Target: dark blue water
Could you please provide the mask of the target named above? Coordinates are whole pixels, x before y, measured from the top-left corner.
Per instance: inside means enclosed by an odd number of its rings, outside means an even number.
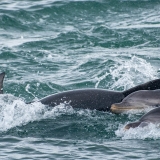
[[[128,1],[130,0],[103,0],[95,1],[85,0],[81,1],[71,0],[66,1],[62,0],[28,0],[24,1],[16,0],[1,0],[0,5],[0,72],[5,71],[6,75],[4,82],[4,94],[0,96],[0,159],[92,159],[159,159],[160,130],[157,126],[151,125],[147,128],[132,129],[128,131],[123,130],[124,126],[129,122],[135,121],[143,115],[148,110],[141,112],[131,112],[126,114],[118,115],[105,112],[75,109],[61,105],[49,110],[43,105],[38,102],[26,105],[25,102],[39,99],[48,95],[74,89],[91,88],[101,88],[121,91],[156,78],[160,78],[160,70],[159,65],[160,55],[159,51],[160,43],[160,2],[157,0]]]

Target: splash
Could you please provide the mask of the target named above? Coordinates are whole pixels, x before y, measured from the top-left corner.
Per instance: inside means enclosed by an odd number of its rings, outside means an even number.
[[[22,100],[9,94],[3,94],[5,95],[0,95],[0,132],[3,132],[15,127],[25,125],[31,122],[38,121],[40,121],[44,119],[54,119],[62,115],[74,115],[80,117],[86,117],[90,119],[97,119],[98,117],[96,113],[96,111],[84,110],[76,110],[71,107],[71,106],[63,104],[58,105],[52,108],[53,107],[48,107],[44,105],[39,102],[35,102],[30,104],[27,104]]]
[[[128,120],[129,118],[130,122],[127,122],[123,125],[119,125],[118,130],[115,131],[115,133],[117,137],[121,137],[123,139],[141,139],[143,140],[148,138],[155,139],[159,139],[160,137],[160,129],[158,124],[154,124],[150,123],[148,126],[141,128],[143,127],[131,128],[128,130],[126,130],[124,129],[127,124],[131,122],[137,121],[140,117],[146,113],[147,113],[154,108],[156,107],[147,107],[147,108],[140,110],[132,110],[128,111],[125,113],[122,114],[127,114],[128,116]]]
[[[35,103],[27,105],[25,102],[11,95],[5,94],[6,95],[1,95],[0,102],[0,131],[6,131],[9,129],[14,127],[23,125],[29,122],[31,122],[35,120],[39,120],[41,117],[41,116],[45,110],[45,108],[43,104],[37,102],[35,105]]]
[[[8,94],[4,94],[6,95],[0,95],[0,132],[7,131],[7,130],[17,126],[20,126],[25,125],[30,122],[37,121],[42,120],[40,119],[51,118],[56,117],[63,114],[67,112],[72,113],[72,109],[66,108],[62,105],[63,106],[58,106],[52,109],[53,110],[48,110],[48,108],[44,105],[39,102],[35,102],[31,104],[27,104],[23,101],[22,100],[17,98],[12,95]]]
[[[120,88],[120,87],[124,89],[125,90],[138,84],[157,78],[157,74],[156,70],[150,63],[143,59],[134,55],[128,60],[124,60],[118,59],[114,66],[110,67],[108,71],[104,74],[101,76],[97,78],[97,82],[95,86],[95,88],[97,88],[100,82],[105,79],[109,76],[112,77],[112,83],[110,87],[111,90],[116,90]]]
[[[118,130],[116,131],[115,132],[115,133],[117,137],[121,137],[123,139],[143,139],[141,140],[150,139],[160,139],[160,126],[157,124],[149,124],[148,126],[141,128],[143,127],[131,128],[128,130],[124,130],[124,126],[120,125]]]

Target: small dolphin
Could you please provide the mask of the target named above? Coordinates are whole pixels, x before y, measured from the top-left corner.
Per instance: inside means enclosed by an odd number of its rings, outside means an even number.
[[[144,127],[148,125],[149,123],[158,124],[160,123],[160,107],[159,107],[157,108],[156,108],[150,111],[144,115],[139,119],[139,121],[127,124],[125,127],[125,129],[134,128],[139,127],[137,126],[142,127]]]
[[[111,112],[116,113],[120,113],[131,110],[132,108],[132,110],[143,109],[150,107],[156,107],[160,106],[160,89],[156,89],[158,90],[142,90],[134,92],[129,95],[122,100],[122,102],[118,103],[116,103],[112,104],[111,108]]]

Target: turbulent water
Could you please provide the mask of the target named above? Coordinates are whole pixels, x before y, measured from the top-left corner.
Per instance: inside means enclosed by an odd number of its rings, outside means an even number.
[[[39,99],[48,95],[74,89],[91,88],[99,88],[122,91],[134,86],[160,77],[160,70],[159,66],[160,58],[160,0],[65,0],[0,0],[0,72],[5,71],[6,75],[4,82],[4,94],[0,96],[0,159],[92,159],[158,159],[160,156],[160,130],[158,126],[150,125],[145,128],[130,129],[129,131],[124,131],[123,128],[128,122],[137,121],[145,112],[130,113],[119,115],[105,112],[75,109],[61,105],[57,106],[51,110],[47,110],[46,106],[39,103],[27,104],[25,102]]]

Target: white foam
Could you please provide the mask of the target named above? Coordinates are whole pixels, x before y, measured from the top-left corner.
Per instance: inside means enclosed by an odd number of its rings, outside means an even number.
[[[58,106],[54,108],[52,109],[54,110],[49,111],[46,106],[40,103],[41,102],[36,102],[31,104],[27,104],[23,101],[22,100],[17,98],[12,95],[8,94],[3,94],[5,95],[0,95],[0,131],[2,132],[17,126],[21,126],[27,124],[27,123],[39,120],[46,118],[52,117],[52,118],[60,115],[65,113],[66,111],[66,110],[71,113],[72,109],[69,110],[69,109],[62,106]]]
[[[79,117],[87,117],[89,119],[96,119],[101,118],[97,115],[96,111],[97,112],[96,110],[82,109],[84,110],[80,109],[73,109],[73,107],[69,105],[61,104],[59,105],[58,105],[54,107],[50,110],[46,111],[45,112],[43,116],[43,118],[51,118],[53,119],[57,117],[65,114],[66,115],[73,115],[73,114]]]
[[[38,120],[42,117],[41,116],[45,110],[45,108],[43,104],[37,102],[35,105],[35,103],[31,104],[25,104],[22,100],[18,99],[15,97],[11,95],[2,95],[0,98],[0,131],[5,131],[16,126],[20,126],[32,121],[37,120]]]
[[[130,60],[126,61],[120,61],[120,63],[111,68],[111,71],[110,71],[113,78],[112,79],[114,80],[118,78],[116,77],[119,77],[117,81],[112,85],[111,89],[118,88],[119,86],[123,86],[125,90],[131,87],[135,86],[135,82],[140,83],[142,83],[145,79],[145,81],[149,81],[149,80],[157,78],[156,75],[157,73],[153,66],[151,66],[151,64],[145,60],[136,56],[132,56]]]
[[[115,133],[117,137],[121,137],[123,139],[142,139],[142,140],[150,138],[153,139],[159,139],[160,137],[160,129],[159,125],[153,124],[150,123],[148,126],[141,128],[143,127],[131,128],[128,130],[126,130],[124,129],[125,125],[123,126],[124,125],[120,125],[118,130],[116,131],[115,132]]]
[[[75,111],[71,106],[67,105],[67,107],[65,104],[61,104],[59,105],[58,105],[54,107],[50,110],[48,110],[44,113],[43,118],[52,118],[52,119],[64,114],[66,115],[66,114],[70,115],[75,113]]]
[[[95,111],[85,110],[75,110],[70,106],[63,104],[58,105],[52,108],[48,108],[44,105],[39,102],[35,102],[30,104],[26,104],[25,102],[20,99],[9,94],[3,94],[5,95],[0,95],[0,132],[6,131],[14,127],[25,125],[30,122],[37,121],[44,119],[54,119],[57,117],[65,114],[66,115],[70,115],[75,114],[79,116],[93,117],[92,116],[93,113],[95,116]]]
[[[157,70],[148,62],[142,58],[139,57],[134,55],[129,59],[125,60],[123,59],[117,58],[117,63],[116,63],[111,67],[110,67],[108,71],[101,76],[96,78],[97,82],[95,85],[95,88],[97,88],[100,82],[106,78],[108,76],[112,77],[112,83],[109,89],[114,90],[116,90],[120,88],[120,87],[124,89],[125,90],[134,86],[138,84],[144,83],[144,81],[146,82],[150,80],[158,78],[157,77]]]

